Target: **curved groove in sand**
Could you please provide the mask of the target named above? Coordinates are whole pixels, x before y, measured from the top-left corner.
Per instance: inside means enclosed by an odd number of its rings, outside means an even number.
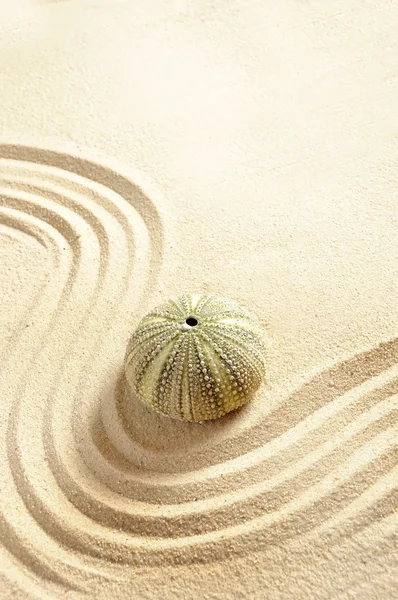
[[[65,569],[53,569],[50,553],[45,557],[43,550],[46,544],[42,539],[42,550],[39,554],[36,547],[27,539],[23,526],[15,526],[23,509],[23,498],[17,494],[7,495],[7,508],[3,507],[0,519],[0,536],[5,547],[21,562],[32,571],[54,583],[71,586],[70,580],[61,572]],[[33,207],[29,206],[29,213],[12,209],[1,208],[1,222],[12,226],[16,232],[21,231],[43,241],[51,257],[51,265],[56,265],[58,277],[62,279],[60,244],[67,244],[66,240],[60,232],[52,228],[46,221],[32,216]],[[44,294],[41,287],[30,308],[30,319],[32,323],[29,342],[33,353],[39,352],[44,343],[42,331],[47,315],[43,314],[43,304],[37,302],[38,296]],[[11,398],[11,405],[14,404],[14,410],[18,410],[18,389],[25,370],[26,365],[22,363],[22,369],[17,370],[14,365],[12,379],[9,383],[8,391]],[[17,354],[19,340],[23,334],[21,329],[20,335],[15,336],[14,343],[6,346],[7,353],[2,364],[4,368]],[[66,272],[65,282],[69,281],[74,269],[67,257],[62,271]],[[45,284],[49,295],[55,292],[52,282]],[[27,208],[26,199],[20,199],[21,208]],[[15,206],[15,198],[9,198],[9,204]],[[56,319],[57,309],[51,319]],[[7,457],[9,448],[5,450]],[[57,547],[52,549],[58,552]],[[72,582],[72,588],[76,587]]]
[[[38,187],[26,177],[17,176],[13,178],[6,177],[3,172],[2,185],[8,184],[7,195],[8,204],[14,205],[16,204],[19,209],[24,202],[30,201],[30,205],[27,212],[32,213],[32,206],[36,206],[37,194],[39,194],[39,203],[41,211],[41,217],[45,218],[45,213],[48,209],[47,204],[56,200],[60,203],[61,211],[58,207],[58,214],[53,214],[49,221],[53,223],[56,227],[63,218],[62,213],[62,209],[66,203],[62,203],[63,198],[57,195],[57,190],[48,185],[46,181]],[[33,490],[33,496],[26,495],[26,491],[29,486],[29,477],[30,473],[24,469],[22,462],[22,457],[18,457],[18,452],[15,453],[11,452],[11,466],[14,467],[14,482],[20,482],[25,480],[26,486],[21,485],[19,490],[27,506],[31,508],[33,507],[28,505],[36,502],[34,496],[36,492],[35,485],[31,486],[31,490]],[[69,275],[67,285],[61,285],[63,290],[60,301],[58,304],[56,312],[57,319],[53,321],[47,331],[43,329],[46,334],[46,343],[48,347],[48,336],[52,334],[56,326],[56,321],[60,321],[60,316],[65,307],[70,301],[71,291],[75,282],[77,269],[69,269]],[[74,240],[79,238],[74,227],[76,223],[72,227],[72,235],[67,242],[74,258],[74,264],[80,267],[82,262],[81,254],[74,251]],[[139,197],[141,204],[144,197],[142,193],[131,183],[127,180],[120,182],[121,175],[116,177],[119,177],[118,186],[124,188],[131,196],[135,193]],[[107,241],[108,233],[106,229],[108,224],[106,222],[104,227],[102,227],[102,250],[99,257],[100,262],[107,261],[109,254],[108,248],[104,248],[103,240]],[[156,235],[152,231],[152,236],[156,242],[155,251],[150,253],[153,267],[153,258],[161,251],[162,229],[160,228]],[[24,160],[30,159],[36,162],[35,158],[42,158],[44,154],[34,149],[23,149],[22,153]],[[17,428],[21,426],[18,420],[18,406],[13,413],[13,418],[10,423],[15,425],[13,433],[10,433],[11,437],[11,441],[18,441],[16,434]],[[87,161],[80,161],[80,159],[73,159],[71,165],[75,167],[74,172],[80,171],[77,167],[82,167],[85,172],[90,168],[90,163]],[[113,212],[117,214],[120,213],[122,218],[120,220],[130,236],[130,243],[133,239],[133,235],[128,226],[128,220],[126,216],[123,212],[114,209]],[[45,153],[48,158],[51,154],[52,163],[59,167],[63,157],[55,153]],[[133,257],[132,246],[131,243],[126,252],[127,262],[127,268],[131,269]],[[96,295],[99,296],[101,277],[95,277],[94,286]],[[91,164],[91,168],[98,174],[104,176],[100,166]],[[15,155],[15,148],[11,148],[11,156],[7,156],[13,160],[18,159]],[[155,209],[149,211],[156,224],[156,216],[157,214]],[[149,284],[149,288],[155,283],[156,275],[152,270],[153,279]],[[74,190],[67,194],[68,204],[71,204],[71,198]],[[41,575],[46,575],[46,571],[43,565],[40,565]],[[84,216],[90,220],[90,212],[86,210]],[[93,309],[90,305],[86,308],[87,314]],[[51,171],[45,173],[50,180],[52,175]],[[59,277],[57,282],[59,286],[63,283],[61,278]],[[36,360],[40,357],[40,352],[35,352]],[[29,556],[31,565],[35,565],[35,561]],[[69,227],[67,221],[64,221],[63,226]],[[14,166],[14,163],[8,163],[7,167]],[[93,271],[95,272],[95,263],[91,271],[91,276]],[[69,165],[71,161],[65,157]],[[21,162],[17,162],[17,166],[21,166]],[[77,202],[74,209],[79,208]],[[36,172],[34,179],[38,180]],[[24,172],[27,165],[23,165]],[[128,198],[128,202],[135,198]],[[29,385],[29,379],[25,386]],[[112,204],[107,200],[108,205]],[[88,232],[84,232],[85,237]],[[87,303],[87,293],[85,299]],[[32,369],[34,364],[30,364]],[[36,198],[33,197],[36,193]],[[158,220],[161,226],[159,217]],[[36,486],[38,481],[35,481]],[[14,191],[16,196],[14,198]],[[17,446],[18,450],[21,448]]]
[[[124,350],[119,342],[129,334],[125,315],[133,309],[139,314],[154,285],[162,261],[163,223],[157,207],[133,184],[119,173],[81,158],[34,148],[3,145],[0,149],[1,197],[7,198],[8,225],[22,230],[31,218],[47,233],[46,243],[53,249],[57,267],[46,288],[35,297],[36,335],[34,343],[15,336],[6,352],[15,378],[9,397],[13,415],[9,418],[6,453],[12,493],[10,499],[30,523],[34,522],[40,546],[32,546],[23,534],[24,519],[11,511],[0,536],[13,536],[9,549],[28,567],[57,584],[84,587],[84,573],[89,570],[114,578],[116,565],[122,564],[116,577],[123,579],[123,563],[152,565],[213,560],[228,553],[245,553],[255,541],[259,548],[293,539],[296,535],[327,531],[330,520],[345,529],[360,514],[362,527],[366,527],[380,514],[387,516],[396,508],[396,416],[398,385],[398,338],[323,370],[279,402],[279,407],[265,416],[260,410],[244,413],[236,428],[232,419],[207,427],[204,440],[189,453],[155,451],[135,440],[124,411],[131,398],[113,393],[120,384],[119,370]],[[98,330],[98,320],[110,325]],[[23,446],[30,435],[29,453]],[[29,406],[29,397],[38,400]]]
[[[362,434],[361,442],[373,439],[388,426],[398,406],[398,396],[394,396],[378,403],[333,436],[284,470],[280,470],[274,475],[253,484],[237,488],[231,492],[210,495],[202,500],[174,504],[168,503],[164,504],[135,501],[133,507],[130,500],[118,494],[110,494],[98,496],[81,479],[79,488],[74,488],[75,505],[83,512],[95,520],[101,519],[103,523],[111,527],[124,525],[125,530],[138,533],[144,529],[147,536],[172,536],[176,524],[180,527],[183,523],[190,531],[193,527],[204,532],[218,528],[220,520],[224,525],[233,523],[239,520],[244,521],[255,505],[267,505],[268,509],[288,491],[308,485],[308,480],[311,473],[314,480],[332,469],[338,469],[342,459],[347,453],[348,449],[353,450],[358,443],[358,435]],[[238,515],[233,509],[238,502],[240,508]]]
[[[174,502],[185,502],[207,494],[205,485],[211,485],[213,490],[222,493],[234,486],[234,480],[238,479],[241,487],[245,480],[260,481],[265,477],[269,477],[280,470],[280,458],[277,454],[283,452],[283,465],[288,464],[301,456],[305,456],[318,440],[323,440],[325,436],[330,436],[333,431],[339,431],[343,425],[377,402],[397,392],[397,381],[398,369],[395,365],[379,375],[380,366],[379,360],[387,348],[395,349],[396,343],[383,344],[374,351],[374,378],[355,387],[355,381],[351,383],[352,388],[337,396],[324,406],[302,421],[295,424],[288,430],[261,445],[258,449],[229,462],[224,462],[221,469],[216,466],[212,466],[192,472],[186,472],[170,474],[157,473],[155,479],[153,473],[141,474],[139,470],[133,471],[131,463],[118,463],[116,458],[112,466],[100,454],[97,461],[100,465],[103,476],[107,477],[107,484],[118,494],[121,490],[111,483],[118,481],[117,468],[123,466],[124,480],[123,494],[139,501],[139,496],[135,493],[138,487],[141,499],[143,495],[146,501],[154,503],[162,502],[162,497],[167,496],[168,500],[174,497]],[[264,439],[269,435],[267,427],[269,416],[264,421]],[[292,394],[293,401],[301,396],[301,389]],[[340,366],[340,370],[345,370],[347,366],[345,361]],[[337,369],[335,364],[330,371],[336,375]],[[306,382],[305,387],[312,390],[311,382]],[[312,382],[317,382],[320,375],[316,375]],[[318,393],[322,395],[323,389],[318,387]]]
[[[48,231],[42,228],[42,221],[32,216],[13,209],[8,209],[4,207],[0,207],[0,223],[11,231],[15,230],[17,233],[16,237],[18,242],[21,233],[30,237],[39,243],[46,251],[48,257],[49,267],[49,271],[53,270],[58,271],[60,266],[59,246]],[[23,328],[19,326],[14,328],[0,353],[0,372],[4,369],[18,341],[25,332]],[[33,313],[39,302],[46,284],[45,280],[38,288],[19,321],[18,326],[22,321],[29,324],[29,321],[34,322]]]

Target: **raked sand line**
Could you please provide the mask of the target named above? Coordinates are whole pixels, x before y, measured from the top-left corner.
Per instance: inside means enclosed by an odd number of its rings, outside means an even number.
[[[206,485],[211,484],[213,492],[224,492],[232,488],[236,477],[236,486],[242,485],[245,477],[250,471],[250,483],[263,480],[278,473],[290,463],[295,463],[299,457],[308,457],[308,453],[325,439],[332,445],[334,431],[337,437],[336,445],[340,445],[339,436],[345,425],[355,427],[354,419],[361,417],[358,423],[365,423],[362,413],[377,404],[380,411],[389,410],[387,402],[384,409],[382,400],[395,401],[390,397],[398,391],[398,366],[390,367],[380,374],[380,370],[389,365],[391,360],[385,362],[380,359],[386,355],[386,348],[392,352],[396,352],[397,342],[384,344],[373,351],[374,363],[372,368],[368,365],[369,380],[356,386],[354,377],[351,382],[351,388],[342,394],[337,393],[336,397],[324,399],[329,401],[301,421],[292,423],[290,428],[271,439],[255,450],[225,462],[221,465],[213,465],[190,472],[183,469],[181,473],[157,473],[143,472],[138,469],[133,470],[131,464],[119,452],[111,451],[108,438],[95,431],[96,446],[91,444],[92,453],[97,446],[96,459],[101,468],[97,476],[103,477],[108,485],[118,492],[116,471],[124,471],[123,494],[139,500],[135,493],[138,485],[140,493],[145,493],[145,499],[154,503],[161,502],[162,498],[158,492],[178,503],[185,502],[192,496],[199,497],[206,492]],[[114,422],[118,424],[119,439],[115,439],[115,444],[119,444],[121,452],[129,450],[128,443],[134,448],[134,444],[122,430],[120,422],[114,417]],[[304,387],[319,398],[319,405],[323,398],[323,388],[316,384],[320,378],[319,374],[312,379],[313,387],[309,381]],[[265,440],[270,437],[267,417],[263,422]],[[292,394],[291,399],[300,400],[301,389]],[[345,370],[351,359],[340,364],[341,372]],[[335,378],[338,374],[338,368],[334,365],[330,370]],[[167,459],[169,464],[173,461],[174,455]],[[196,455],[192,455],[192,462],[195,462]],[[88,450],[85,457],[92,456]],[[357,438],[351,442],[357,444]],[[201,455],[206,451],[201,448]],[[364,358],[369,357],[366,351]],[[134,452],[130,449],[131,458]],[[106,459],[101,455],[106,454]]]
[[[237,514],[234,510],[234,505],[239,503],[240,509],[248,509],[249,513],[253,511],[255,504],[262,511],[266,505],[268,512],[277,500],[281,501],[285,494],[296,485],[297,490],[304,487],[315,478],[339,468],[347,452],[361,448],[365,441],[371,440],[391,424],[391,418],[398,407],[398,396],[392,396],[372,407],[360,417],[321,444],[285,469],[279,467],[280,457],[275,461],[279,468],[275,473],[270,472],[267,478],[243,487],[238,485],[231,491],[215,495],[215,486],[209,491],[209,485],[204,485],[202,491],[203,500],[171,504],[169,499],[167,505],[164,497],[155,503],[149,496],[147,503],[136,499],[133,509],[130,500],[120,495],[110,493],[96,497],[95,489],[91,491],[88,484],[91,478],[81,479],[78,495],[76,487],[72,487],[75,497],[86,500],[79,506],[84,513],[90,505],[95,508],[103,520],[108,517],[110,526],[119,525],[125,521],[125,528],[140,528],[139,516],[145,524],[146,535],[158,536],[164,527],[167,537],[173,534],[174,525],[173,520],[178,516],[178,528],[185,520],[187,528],[211,530],[218,527],[218,519],[222,519],[224,525],[235,521],[245,519],[246,512],[242,510]],[[155,491],[160,495],[161,489],[160,483]],[[130,521],[133,513],[136,520]],[[168,490],[167,499],[172,495]],[[157,520],[162,517],[162,524]]]
[[[58,386],[57,379],[66,363],[68,350],[76,347],[76,340],[83,335],[82,328],[87,320],[100,318],[100,313],[94,310],[99,298],[106,307],[105,318],[112,321],[113,313],[122,313],[124,325],[127,311],[135,305],[125,292],[132,283],[134,252],[141,255],[138,263],[141,273],[134,283],[137,300],[154,285],[162,254],[162,224],[156,209],[133,183],[108,169],[83,160],[28,148],[5,147],[2,153],[8,160],[1,160],[1,190],[2,206],[21,207],[20,226],[24,221],[24,214],[35,214],[43,219],[44,230],[55,230],[54,243],[67,269],[55,271],[47,287],[48,292],[41,301],[42,310],[31,316],[41,318],[29,342],[25,338],[19,348],[17,344],[7,350],[9,355],[7,374],[10,380],[5,386],[13,410],[8,429],[8,445],[11,473],[6,505],[2,512],[12,526],[13,511],[18,522],[23,500],[32,513],[37,501],[35,495],[43,481],[39,458],[44,457],[43,435],[45,431],[46,402],[34,401]],[[5,542],[11,544],[23,560],[31,566],[41,560],[40,574],[46,576],[46,562],[55,563],[42,552],[31,548],[32,530],[27,537],[22,526],[6,537]],[[100,294],[106,274],[113,284],[108,294]],[[25,460],[29,443],[29,458],[34,458],[31,471]],[[62,325],[74,333],[62,339]],[[63,553],[58,546],[50,551],[60,559]],[[62,563],[53,569],[55,579],[62,570]],[[106,178],[113,189],[104,187],[102,183]],[[113,269],[111,274],[106,270],[111,260]],[[134,238],[138,235],[137,249],[134,248]],[[50,477],[44,486],[49,492]],[[46,548],[42,539],[39,547]],[[66,564],[74,558],[67,556]],[[152,276],[148,280],[148,266]],[[16,490],[10,494],[14,482]],[[146,228],[146,218],[151,224]]]
[[[48,269],[47,273],[44,273],[41,282],[24,311],[22,315],[16,312],[13,319],[8,322],[8,326],[5,337],[2,340],[2,346],[0,350],[0,365],[4,365],[5,361],[9,356],[9,349],[16,346],[19,339],[27,333],[25,328],[21,327],[21,321],[25,323],[26,327],[30,326],[34,310],[37,308],[44,289],[48,284],[46,276],[48,272],[60,270],[60,258],[59,249],[61,242],[56,242],[53,236],[60,235],[56,230],[49,231],[43,227],[44,223],[40,220],[31,215],[0,205],[1,218],[0,222],[2,226],[4,236],[7,228],[9,236],[19,244],[25,236],[32,239],[45,249],[47,258]],[[61,235],[61,241],[65,241]]]
[[[389,397],[384,401],[380,401],[336,436],[330,438],[318,448],[292,467],[258,484],[226,494],[191,503],[160,506],[138,502],[131,503],[120,495],[106,493],[102,489],[100,496],[96,496],[96,490],[87,488],[88,476],[81,483],[80,489],[73,489],[73,497],[81,499],[83,489],[84,501],[80,507],[83,513],[89,508],[91,518],[102,520],[108,525],[137,533],[145,531],[146,536],[165,536],[178,535],[182,532],[204,536],[204,532],[224,527],[236,520],[244,521],[253,516],[258,508],[259,514],[273,509],[277,510],[289,494],[295,496],[322,475],[326,475],[335,468],[341,471],[350,450],[358,465],[364,448],[377,446],[377,452],[373,455],[373,459],[383,456],[380,462],[386,469],[394,467],[395,453],[389,451],[390,444],[394,443],[395,427],[390,427],[397,405],[397,397]],[[356,483],[356,493],[360,488],[360,479],[365,487],[372,479],[367,471],[365,477],[359,476],[348,484]],[[346,488],[339,485],[341,498],[346,497]],[[365,452],[365,464],[370,454]],[[302,481],[296,476],[302,474]],[[270,490],[278,490],[270,495]],[[240,511],[236,512],[238,502]],[[369,438],[370,444],[364,444]],[[297,489],[290,482],[296,483]],[[357,447],[356,453],[351,451]]]
[[[25,510],[22,499],[13,489],[12,476],[4,466],[2,472],[3,479],[1,503],[0,533],[2,544],[31,571],[37,572],[41,576],[53,582],[68,585],[68,579],[62,575],[62,567],[58,572],[53,568],[52,561],[43,554],[39,554],[35,545],[38,537],[33,529],[28,536],[26,522],[19,517]],[[13,354],[18,360],[18,355],[15,351],[18,347],[19,338],[25,338],[24,343],[29,345],[34,353],[38,350],[41,344],[40,335],[40,328],[36,328],[36,323],[45,322],[48,314],[43,304],[37,302],[37,292],[26,314],[21,320],[19,332],[5,344],[2,360],[1,379],[5,382],[2,391],[2,400],[7,411],[11,412],[15,397],[18,395],[18,372],[12,362]],[[10,227],[14,227],[14,231],[21,240],[21,232],[39,241],[45,246],[51,267],[57,266],[59,279],[62,280],[61,257],[59,250],[65,240],[61,234],[43,222],[25,213],[20,213],[16,210],[5,208],[7,198],[1,193],[1,205],[0,214],[2,225],[6,224]],[[7,456],[8,450],[6,443],[7,420],[3,420],[1,436],[2,452],[3,459]],[[51,284],[47,284],[48,292],[53,292],[55,288]],[[29,329],[25,329],[26,317],[29,317]],[[39,296],[42,295],[43,285],[39,289]],[[65,268],[66,273],[71,269]],[[7,369],[11,364],[11,370]]]
[[[376,519],[387,518],[396,506],[398,340],[392,340],[323,370],[286,397],[279,397],[272,411],[260,400],[241,412],[206,426],[185,426],[154,415],[131,397],[120,374],[126,336],[131,325],[125,314],[132,310],[140,313],[162,259],[162,221],[156,208],[130,181],[104,167],[62,154],[7,146],[0,155],[1,191],[8,226],[21,231],[34,225],[53,254],[51,277],[32,308],[34,326],[28,337],[15,335],[8,342],[5,398],[11,410],[6,436],[6,493],[3,502],[3,542],[16,557],[39,576],[60,584],[83,587],[88,570],[98,577],[130,578],[123,564],[161,565],[214,560],[231,554],[248,552],[255,542],[257,549],[288,542],[334,522],[347,531],[354,514],[357,527],[367,528]],[[167,447],[167,438],[177,435],[182,448]]]
[[[165,561],[167,550],[174,561],[180,562],[199,558],[197,544],[207,553],[210,543],[213,559],[216,551],[214,543],[221,540],[220,552],[226,551],[226,539],[238,535],[242,539],[248,537],[253,526],[257,505],[249,489],[239,490],[235,494],[230,494],[230,503],[227,498],[211,497],[201,503],[186,505],[169,505],[154,507],[138,501],[133,504],[120,494],[110,495],[105,488],[98,490],[98,481],[94,480],[97,485],[90,490],[87,485],[91,477],[86,473],[79,488],[74,485],[80,479],[77,472],[75,478],[69,477],[69,495],[74,498],[75,505],[84,500],[79,508],[93,519],[106,525],[128,533],[141,534],[142,540],[133,539],[126,545],[123,536],[107,536],[108,548],[104,538],[100,540],[84,529],[77,532],[68,532],[64,542],[83,548],[95,555],[97,546],[101,546],[101,556],[108,556],[110,560],[138,561],[141,551],[145,549],[151,552],[152,556],[145,556],[146,564],[155,560],[155,554],[160,553],[159,560]],[[342,443],[345,435],[348,440],[365,428],[366,434],[362,439],[358,451],[353,453],[352,462],[356,467],[350,471],[351,479],[348,484],[331,482],[329,475],[324,478],[322,490],[334,489],[332,506],[341,508],[347,500],[347,489],[355,488],[357,495],[372,482],[372,475],[389,470],[394,467],[395,455],[391,449],[397,429],[389,426],[396,407],[396,398],[387,397],[386,401],[377,403],[370,411],[346,428],[341,438],[334,442],[341,455],[337,466],[341,471],[345,463],[339,464],[347,452]],[[240,513],[240,520],[245,524],[249,516],[250,522],[245,532],[237,528],[223,529],[236,515],[236,501],[246,502]],[[333,449],[333,440],[328,440],[322,450],[328,461],[327,465],[330,472],[330,453]],[[223,517],[228,516],[228,523],[219,521],[215,518],[215,507],[224,504]],[[383,377],[384,382],[389,382],[396,387],[396,368]],[[266,509],[275,508],[276,514],[279,506],[273,507],[269,497],[260,506],[260,515]],[[360,457],[365,447],[365,460],[362,466],[366,467],[370,457],[371,468],[361,471]],[[311,502],[307,502],[312,514],[314,500],[317,500],[317,494],[312,494]],[[65,524],[58,523],[60,536],[65,530]],[[266,480],[261,487],[272,487],[271,482]],[[175,544],[169,537],[173,535],[180,537]],[[392,497],[385,500],[386,506],[390,508]],[[364,444],[367,434],[370,438],[371,444]],[[180,546],[183,550],[180,557],[176,551]],[[304,517],[303,512],[298,516],[302,523]],[[158,540],[162,535],[166,538],[163,543]],[[323,505],[322,511],[326,518],[327,514]],[[304,487],[308,487],[308,481],[304,481]],[[295,490],[290,490],[290,494],[294,496]],[[150,535],[157,538],[151,542]],[[319,499],[324,502],[324,493]],[[283,473],[278,478],[283,481]]]

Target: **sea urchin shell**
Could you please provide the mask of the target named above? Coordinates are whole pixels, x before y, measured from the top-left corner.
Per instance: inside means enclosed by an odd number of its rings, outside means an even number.
[[[260,385],[265,374],[265,346],[261,325],[256,318],[232,300],[204,294],[182,295],[178,300],[169,300],[145,316],[129,341],[125,358],[125,373],[128,382],[140,399],[157,411],[175,419],[187,421],[199,421],[217,418],[245,404]]]

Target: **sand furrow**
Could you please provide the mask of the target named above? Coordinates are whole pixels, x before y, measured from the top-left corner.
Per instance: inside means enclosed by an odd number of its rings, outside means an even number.
[[[14,232],[27,231],[39,237],[45,244],[49,262],[49,272],[56,267],[57,277],[55,283],[53,278],[38,289],[29,312],[29,329],[23,328],[23,333],[13,338],[13,343],[6,346],[2,368],[2,380],[4,384],[2,400],[12,416],[12,410],[18,408],[20,389],[26,372],[32,362],[32,358],[45,344],[45,331],[57,317],[59,306],[57,293],[60,286],[66,288],[74,270],[74,264],[69,255],[62,254],[61,250],[67,243],[65,237],[46,220],[41,219],[44,213],[37,214],[34,206],[28,203],[25,197],[17,199],[8,193],[6,203],[15,207],[20,206],[21,210],[2,208],[2,216],[10,225],[10,212],[13,217]],[[14,490],[13,481],[7,477],[8,471],[4,469],[2,473],[3,477],[2,516],[2,542],[23,562],[42,576],[44,572],[50,580],[70,585],[62,574],[66,569],[53,569],[51,560],[42,553],[38,553],[34,543],[26,538],[26,527],[21,516],[24,511],[23,499]],[[7,438],[6,429],[11,423],[11,416],[8,423],[3,421],[4,434],[1,438],[3,449],[3,456],[8,456],[9,447],[5,445]],[[45,548],[47,540],[40,530],[33,535],[39,542],[39,547]],[[32,352],[25,352],[21,355],[18,349],[19,344]],[[47,302],[37,302],[43,294],[47,298]],[[51,216],[51,212],[44,211],[45,217]],[[55,309],[51,315],[52,305]]]
[[[219,421],[196,426],[175,423],[151,413],[127,390],[121,370],[125,345],[132,324],[150,298],[162,263],[164,215],[133,183],[115,171],[81,158],[32,148],[3,145],[0,164],[3,223],[23,241],[23,234],[35,235],[49,253],[47,281],[35,290],[34,303],[18,315],[20,324],[29,312],[34,323],[29,337],[11,333],[3,350],[9,367],[5,400],[10,408],[4,438],[2,540],[10,553],[39,577],[67,587],[84,588],[84,573],[120,581],[130,576],[122,565],[162,565],[212,561],[227,554],[237,555],[283,543],[290,544],[299,536],[321,539],[335,523],[341,535],[349,537],[396,510],[398,343],[396,338],[326,367],[286,393],[273,389],[272,411],[264,401],[265,387],[250,407]],[[174,447],[173,435],[193,443]],[[31,533],[29,541],[24,534],[27,524]]]
[[[118,248],[124,228],[127,233],[128,245],[121,248],[114,260],[125,258],[125,275],[120,292],[113,301],[117,306],[121,292],[124,296],[131,277],[134,257],[133,244],[134,239],[129,220],[135,208],[127,203],[134,199],[135,186],[127,180],[123,185],[131,196],[118,202],[132,209],[123,211],[113,204],[117,193],[109,189],[108,197],[102,203],[107,209],[102,211],[102,224],[97,215],[99,202],[93,205],[93,194],[83,193],[95,185],[87,186],[82,192],[80,180],[76,189],[62,190],[62,180],[59,188],[52,183],[54,176],[51,168],[32,169],[32,164],[17,163],[17,170],[14,161],[6,161],[5,169],[2,160],[2,186],[7,188],[7,204],[42,218],[44,223],[69,235],[63,244],[56,240],[59,250],[72,255],[71,266],[67,280],[63,281],[62,272],[55,269],[55,281],[60,293],[56,309],[47,329],[43,320],[41,336],[46,338],[44,346],[31,348],[31,360],[18,364],[28,366],[22,387],[15,390],[16,397],[9,429],[10,465],[17,493],[33,515],[37,502],[36,493],[41,486],[50,492],[48,469],[40,470],[40,461],[45,455],[43,443],[46,426],[45,420],[46,402],[38,403],[26,410],[27,404],[32,397],[41,397],[47,388],[49,396],[57,388],[60,371],[64,368],[70,348],[75,346],[80,334],[78,321],[76,325],[75,337],[70,340],[63,353],[58,351],[62,329],[71,326],[71,305],[83,305],[80,327],[84,326],[86,317],[99,318],[94,309],[96,298],[101,298],[102,303],[107,305],[106,319],[112,316],[109,306],[111,298],[101,292],[108,260],[115,255],[115,250],[110,251],[108,227],[112,231],[111,220],[120,222],[120,227],[114,227],[112,246]],[[24,453],[24,433],[31,422],[35,433],[28,458]],[[41,575],[45,574],[46,559],[43,545],[43,556],[36,552]],[[51,304],[45,292],[40,300],[48,314]],[[73,166],[88,170],[91,163],[75,161]],[[66,172],[67,189],[71,187],[70,180],[77,175]],[[14,535],[6,537],[14,539],[13,546],[17,550],[18,538],[14,529]],[[31,555],[23,556],[21,551],[20,559],[28,558],[29,564],[35,565]],[[108,283],[117,271],[115,262],[112,274],[107,273]],[[32,149],[29,157],[35,159],[40,153]],[[137,290],[146,282],[143,272]],[[96,165],[91,165],[92,170],[101,174],[101,169]],[[137,189],[137,196],[142,205],[143,194]],[[24,354],[27,359],[29,355],[26,343],[24,343]],[[79,217],[83,217],[84,227],[79,229]],[[99,243],[89,234],[88,227],[92,230]],[[80,243],[81,239],[86,253],[80,251]],[[54,484],[52,493],[56,494],[58,488]],[[18,347],[16,342],[13,349],[18,354]],[[53,155],[61,161],[63,156]],[[97,256],[92,254],[98,246]],[[23,176],[14,171],[23,171]],[[95,264],[99,266],[97,276]],[[32,423],[43,424],[35,427]],[[51,345],[56,351],[51,353]],[[161,239],[161,230],[157,237]],[[60,570],[53,568],[54,573]],[[113,206],[113,212],[108,210]]]
[[[369,410],[372,406],[389,397],[398,391],[397,375],[398,368],[394,366],[340,396],[336,395],[329,403],[284,433],[261,445],[257,449],[230,461],[222,463],[222,468],[210,467],[191,472],[157,473],[154,480],[155,485],[151,485],[154,475],[135,468],[132,461],[145,452],[152,458],[154,454],[135,443],[124,430],[112,403],[108,401],[106,408],[108,421],[112,423],[118,437],[117,441],[121,447],[130,450],[131,461],[111,451],[108,439],[98,423],[95,432],[98,442],[96,446],[91,443],[91,449],[86,455],[93,455],[92,465],[96,461],[101,467],[97,477],[103,477],[106,485],[118,492],[116,472],[121,469],[124,473],[123,494],[138,500],[144,495],[148,502],[159,503],[166,497],[168,502],[183,502],[190,498],[199,498],[206,494],[206,482],[219,493],[234,487],[234,480],[241,488],[246,479],[262,481],[264,477],[269,478],[291,462],[295,463],[299,457],[304,457],[319,443],[330,438],[334,432],[338,432],[363,412]],[[263,428],[268,429],[268,418],[264,417]],[[171,455],[167,464],[176,466]],[[196,448],[192,452],[192,463],[196,457]],[[140,493],[137,495],[137,484]],[[109,465],[109,457],[113,459]]]
[[[384,491],[387,495],[385,514],[393,511],[397,498],[395,486],[397,472],[395,467],[395,453],[385,453],[387,447],[391,442],[391,432],[385,432],[376,439],[378,447],[368,445],[344,464],[346,472],[338,483],[329,475],[319,483],[277,509],[254,518],[249,524],[245,523],[225,529],[172,539],[155,539],[127,536],[116,529],[99,531],[97,526],[95,533],[87,520],[79,519],[79,523],[72,526],[72,511],[69,511],[69,522],[61,515],[55,520],[53,515],[52,525],[64,543],[92,556],[105,557],[110,561],[128,564],[164,564],[165,559],[180,563],[189,563],[197,560],[206,561],[210,551],[211,560],[223,555],[225,548],[232,554],[244,552],[254,542],[264,548],[310,531],[320,519],[329,517],[334,513],[338,514],[350,497],[347,492],[359,484],[359,492],[365,492],[372,483],[378,484],[378,474],[392,468],[389,486],[384,486]],[[351,474],[359,469],[353,466],[358,460],[363,469],[350,479]],[[365,455],[359,460],[361,454]]]
[[[272,504],[269,494],[270,490],[274,490],[273,497],[282,499],[288,495],[293,495],[295,487],[305,487],[331,471],[338,473],[340,464],[345,456],[388,427],[395,418],[397,408],[398,396],[392,396],[371,407],[334,436],[330,434],[323,443],[286,468],[283,452],[275,462],[274,475],[270,470],[267,477],[261,479],[258,483],[247,486],[238,483],[232,492],[217,494],[213,486],[202,487],[202,495],[205,499],[185,503],[171,504],[169,490],[161,497],[161,484],[158,484],[158,503],[145,503],[136,498],[132,505],[131,499],[120,494],[112,493],[105,488],[98,488],[98,482],[88,471],[69,478],[69,495],[80,510],[92,518],[101,520],[105,525],[122,527],[129,531],[139,532],[140,528],[145,529],[146,535],[161,535],[164,529],[169,536],[187,520],[187,529],[193,526],[200,528],[217,527],[217,513],[222,514],[224,519],[236,520],[245,518],[245,509],[254,509],[255,503],[261,507]],[[239,513],[233,511],[235,504],[239,504]],[[298,445],[296,452],[300,454]],[[160,517],[162,522],[158,523]]]

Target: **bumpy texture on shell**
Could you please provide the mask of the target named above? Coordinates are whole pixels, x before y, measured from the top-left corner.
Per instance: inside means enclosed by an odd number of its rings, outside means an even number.
[[[173,418],[186,421],[199,421],[217,418],[245,404],[260,385],[265,374],[265,347],[261,325],[255,317],[232,300],[203,294],[182,295],[177,301],[169,300],[145,316],[130,339],[125,356],[125,372],[128,383],[143,401],[157,411]]]

